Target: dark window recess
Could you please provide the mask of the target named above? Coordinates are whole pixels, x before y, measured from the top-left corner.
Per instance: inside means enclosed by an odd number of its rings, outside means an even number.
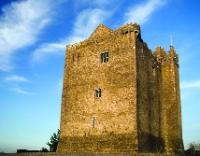
[[[124,32],[124,34],[128,34],[130,32],[128,30]]]
[[[76,61],[75,60],[75,57],[73,52],[72,57],[72,62]]]
[[[107,52],[103,52],[105,53],[101,53],[101,63],[105,63],[108,62],[109,58],[109,53]]]
[[[79,53],[76,52],[72,54],[72,62],[78,62],[79,60],[79,56],[80,58]]]
[[[93,116],[92,123],[92,127],[95,128],[96,120],[95,116],[94,118]]]
[[[99,88],[95,90],[95,96],[97,97],[101,97],[101,89]]]

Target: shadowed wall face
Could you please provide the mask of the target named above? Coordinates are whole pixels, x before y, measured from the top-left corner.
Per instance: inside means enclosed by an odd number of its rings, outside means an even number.
[[[178,57],[173,47],[171,46],[170,45],[170,50],[168,54],[161,48],[157,48],[156,53],[158,60],[159,58],[160,64],[160,100],[161,102],[160,107],[161,111],[160,115],[161,123],[160,125],[161,129],[161,134],[160,132],[161,137],[164,141],[164,146],[165,144],[164,150],[168,152],[178,152],[183,150],[182,131],[181,117],[180,98],[179,78],[178,67],[179,69],[178,61]]]
[[[67,53],[64,76],[64,80],[62,100],[61,125],[61,134],[57,152],[109,152],[113,153],[120,152],[148,152],[164,150],[170,138],[163,133],[167,132],[169,128],[165,126],[169,120],[161,115],[167,115],[165,111],[161,111],[166,105],[162,98],[163,94],[162,90],[163,80],[161,84],[162,69],[156,58],[151,52],[141,38],[139,25],[135,24],[128,24],[114,31],[103,25],[99,25],[95,31],[91,35],[88,39],[78,44],[72,45],[67,47]],[[178,97],[170,102],[178,106],[177,100]],[[155,60],[158,67],[154,67]],[[176,125],[177,121],[171,121]],[[180,132],[178,129],[175,135]]]

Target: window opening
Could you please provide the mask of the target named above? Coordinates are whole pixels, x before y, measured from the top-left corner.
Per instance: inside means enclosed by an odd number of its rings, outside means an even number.
[[[109,61],[109,53],[107,52],[103,52],[105,53],[101,53],[101,63],[105,63]]]
[[[101,97],[101,89],[99,88],[95,90],[95,96],[97,97]]]
[[[94,116],[92,119],[92,127],[95,128],[96,120],[96,118]]]

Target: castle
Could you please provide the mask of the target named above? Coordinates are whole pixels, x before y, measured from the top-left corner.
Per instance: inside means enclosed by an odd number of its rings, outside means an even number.
[[[61,134],[57,152],[89,152],[112,153],[149,153],[159,152],[170,153],[175,153],[183,151],[180,98],[178,57],[172,45],[170,46],[169,53],[166,53],[163,48],[159,47],[152,53],[146,43],[142,40],[140,26],[136,24],[128,24],[121,27],[116,30],[112,30],[101,24],[100,24],[87,40],[76,44],[67,46],[66,54],[62,100],[61,123]]]

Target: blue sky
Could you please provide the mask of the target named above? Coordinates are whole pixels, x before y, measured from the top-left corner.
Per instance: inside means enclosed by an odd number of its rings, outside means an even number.
[[[136,22],[141,25],[143,40],[147,42],[149,47],[154,50],[156,46],[160,45],[169,50],[170,36],[173,36],[173,44],[180,57],[180,72],[183,128],[183,137],[185,146],[191,142],[200,142],[200,60],[199,62],[200,54],[200,11],[199,13],[200,2],[196,0],[189,1],[185,0],[85,0],[1,0],[0,3],[0,102],[0,151],[9,152],[15,152],[17,148],[40,149],[45,145],[52,133],[56,131],[59,127],[63,72],[64,67],[65,47],[67,44],[77,42],[87,38],[99,23],[103,23],[114,30],[125,23]]]

